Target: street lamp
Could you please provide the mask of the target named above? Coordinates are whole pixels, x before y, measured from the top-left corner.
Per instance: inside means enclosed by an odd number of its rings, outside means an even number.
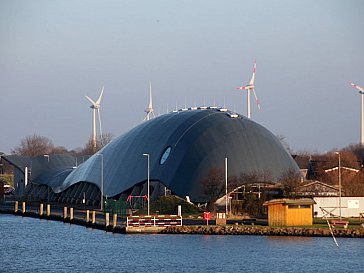
[[[339,190],[339,217],[340,221],[342,219],[341,208],[341,156],[339,152],[334,152],[339,156],[338,159],[338,174]]]
[[[49,204],[50,201],[50,185],[46,185],[48,186],[47,189],[47,200]],[[46,158],[47,158],[48,166],[49,168],[49,162],[50,156],[47,154],[42,155]]]
[[[147,203],[148,217],[150,214],[150,154],[146,153],[144,153],[143,156],[147,156],[148,162],[148,166],[147,183]]]
[[[104,201],[103,197],[104,191],[104,159],[103,154],[99,153],[95,154],[98,156],[101,156],[101,193],[100,208],[102,212],[104,208]]]
[[[228,159],[226,156],[225,161],[225,211],[227,217],[228,214]]]

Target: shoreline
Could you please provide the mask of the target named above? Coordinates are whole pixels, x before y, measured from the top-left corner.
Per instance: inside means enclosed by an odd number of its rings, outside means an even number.
[[[72,220],[65,218],[60,214],[53,214],[40,216],[38,211],[26,211],[24,215],[20,210],[16,214],[11,207],[0,207],[0,214],[4,214],[55,221],[83,226],[89,228],[122,234],[152,233],[155,234],[208,235],[245,235],[268,236],[289,236],[312,237],[332,237],[329,228],[315,227],[275,227],[251,225],[211,225],[207,226],[203,225],[194,225],[172,226],[157,229],[149,227],[144,228],[142,227],[127,227],[123,224],[119,224],[115,226],[111,225],[106,226],[101,216],[93,225],[91,222],[86,222],[85,217],[79,217],[75,216]],[[342,228],[332,228],[335,237],[354,238],[364,238],[364,228],[350,228],[346,229]]]
[[[329,228],[319,228],[311,227],[313,228],[303,227],[287,227],[243,226],[229,226],[190,226],[168,227],[161,231],[161,234],[179,234],[212,235],[248,235],[271,236],[288,236],[311,237],[330,237],[332,236]],[[349,229],[339,228],[334,228],[333,233],[335,237],[358,238],[364,238],[364,228],[353,228]]]

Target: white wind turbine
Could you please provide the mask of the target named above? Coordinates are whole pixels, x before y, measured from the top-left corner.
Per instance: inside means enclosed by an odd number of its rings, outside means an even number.
[[[99,125],[100,133],[100,137],[102,141],[102,129],[100,111],[101,101],[104,89],[104,87],[103,86],[99,97],[96,101],[96,102],[89,97],[88,96],[84,96],[93,104],[89,107],[92,109],[93,109],[93,124],[92,139],[92,143],[94,151],[96,151],[96,146],[97,148],[96,141],[96,112],[97,110]]]
[[[361,94],[361,137],[360,142],[363,147],[364,145],[364,88],[361,87],[351,82],[349,82],[351,86],[352,86],[359,90],[359,94]]]
[[[251,117],[250,104],[250,91],[252,91],[256,101],[258,109],[260,110],[261,109],[260,106],[259,101],[256,94],[254,86],[254,82],[256,69],[256,62],[254,59],[254,66],[252,76],[250,81],[248,85],[243,85],[237,88],[237,89],[242,90],[247,90],[247,117],[249,118]]]
[[[155,116],[152,104],[152,90],[151,81],[150,83],[150,92],[149,105],[148,109],[145,110],[146,114],[147,113],[144,119],[144,121],[147,120],[147,121],[151,119],[153,115],[154,118]]]

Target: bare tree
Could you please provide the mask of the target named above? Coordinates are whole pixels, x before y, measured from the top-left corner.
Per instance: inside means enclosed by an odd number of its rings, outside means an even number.
[[[80,152],[79,154],[82,155],[91,155],[97,152],[109,143],[111,142],[114,137],[113,134],[109,133],[104,133],[102,139],[100,136],[97,138],[96,145],[96,150],[94,150],[92,137],[91,137]]]
[[[268,183],[272,181],[272,172],[269,170],[265,170],[261,172],[253,171],[245,173],[241,173],[239,179],[240,184],[245,184],[264,183]]]
[[[206,178],[201,182],[203,187],[203,193],[207,196],[210,209],[213,208],[213,205],[219,197],[220,197],[224,194],[225,190],[224,170],[221,168],[212,168],[209,172]]]
[[[360,171],[356,174],[355,178],[349,183],[345,183],[345,181],[343,181],[343,187],[345,191],[345,193],[349,196],[364,196],[364,167],[362,167]]]
[[[259,172],[257,171],[252,171],[245,173],[241,173],[239,179],[239,185],[245,185],[244,188],[243,200],[237,204],[244,213],[248,213],[252,215],[259,215],[263,214],[263,204],[267,199],[266,189],[266,185],[272,183],[272,172],[269,170]],[[239,209],[236,210],[239,211]]]
[[[25,138],[21,140],[20,144],[10,151],[13,154],[25,156],[38,156],[51,153],[54,148],[54,146],[52,142],[49,138],[42,136],[40,136],[35,134],[32,136],[28,136]]]
[[[284,197],[291,198],[295,198],[297,195],[297,189],[300,185],[301,183],[301,178],[299,173],[298,173],[293,169],[288,169],[287,171],[283,172],[280,178],[280,183],[282,184]]]
[[[100,146],[103,147],[107,145],[109,143],[114,139],[114,135],[111,133],[104,133],[101,140],[101,137],[99,141],[100,142]]]
[[[343,149],[343,151],[349,151],[356,155],[357,160],[362,167],[364,164],[364,146],[360,144],[351,144]]]
[[[72,152],[68,151],[65,147],[61,146],[57,146],[55,147],[54,147],[50,153],[51,154],[72,154]]]
[[[276,135],[276,136],[284,147],[285,147],[287,151],[291,154],[295,153],[294,152],[293,150],[290,146],[286,138],[286,136],[279,134],[280,135]]]

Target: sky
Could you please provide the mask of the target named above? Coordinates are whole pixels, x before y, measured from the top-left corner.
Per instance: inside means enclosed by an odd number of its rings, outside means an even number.
[[[252,99],[252,120],[262,125],[276,135],[283,135],[294,151],[324,152],[360,141],[360,94],[347,83],[351,80],[364,87],[364,0],[307,0],[303,1],[287,0],[246,1],[238,0],[223,1],[211,0],[152,0],[109,1],[83,0],[40,0],[34,1],[0,0],[0,112],[1,118],[0,151],[8,153],[27,136],[35,134],[48,137],[55,145],[73,149],[84,146],[92,133],[92,112],[84,95],[97,99],[103,85],[104,94],[101,104],[101,115],[103,131],[119,136],[142,122],[149,102],[149,82],[152,82],[154,111],[158,116],[179,107],[207,104],[226,107],[246,116],[246,93],[235,88],[250,81],[254,59],[257,63],[255,89],[261,104],[260,112]]]

